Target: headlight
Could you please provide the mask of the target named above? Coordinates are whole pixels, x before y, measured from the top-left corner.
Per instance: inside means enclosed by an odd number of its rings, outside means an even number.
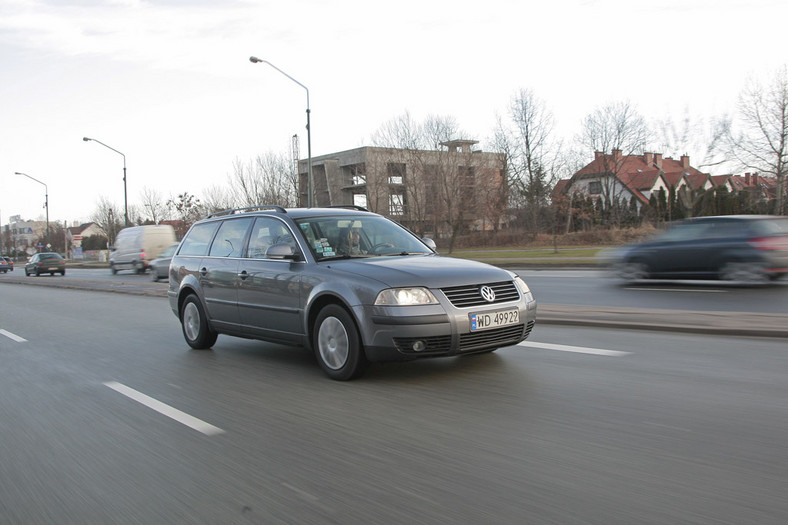
[[[523,279],[518,276],[515,276],[513,280],[520,291],[523,295],[530,293],[530,290],[527,284]]]
[[[383,290],[378,295],[375,301],[374,305],[402,306],[434,304],[439,304],[434,295],[428,289],[421,287],[414,287],[412,288],[396,288]]]

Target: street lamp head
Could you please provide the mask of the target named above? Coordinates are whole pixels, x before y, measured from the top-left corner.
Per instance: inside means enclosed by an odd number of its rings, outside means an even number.
[[[87,141],[86,142],[91,140],[93,140],[87,137],[83,137],[83,141]]]
[[[254,56],[252,56],[248,59],[253,63],[257,63],[262,62],[262,60]]]
[[[24,175],[23,173],[19,172],[15,172],[15,175]]]

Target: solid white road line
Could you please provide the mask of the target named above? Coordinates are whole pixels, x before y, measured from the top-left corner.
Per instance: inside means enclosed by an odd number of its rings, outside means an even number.
[[[114,382],[105,382],[104,385],[141,404],[178,422],[202,433],[208,435],[215,435],[224,433],[225,431],[187,414],[133,389],[120,383]]]
[[[631,352],[617,351],[593,348],[562,345],[546,343],[530,342],[526,341],[517,344],[516,346],[536,348],[568,352],[581,353],[595,355],[614,357],[626,356],[631,354]]]
[[[625,287],[626,290],[639,291],[671,292],[692,293],[728,293],[730,290],[714,289],[699,289],[695,288],[691,289],[687,288],[680,288],[676,289],[662,288],[634,287]]]
[[[23,338],[5,330],[1,329],[0,330],[0,335],[6,336],[7,337],[15,341],[16,342],[22,343],[23,342],[27,342],[27,340]]]

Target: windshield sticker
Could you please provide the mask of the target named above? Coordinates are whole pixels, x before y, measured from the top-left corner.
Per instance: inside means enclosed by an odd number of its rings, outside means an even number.
[[[329,240],[326,238],[322,238],[314,241],[315,251],[316,253],[320,254],[324,257],[328,257],[335,256],[336,254],[330,244]]]

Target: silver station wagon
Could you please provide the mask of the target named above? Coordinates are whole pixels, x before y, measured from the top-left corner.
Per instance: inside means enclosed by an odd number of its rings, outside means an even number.
[[[368,362],[374,362],[485,353],[526,340],[535,323],[536,302],[526,283],[514,273],[482,263],[438,256],[432,239],[421,239],[400,225],[384,217],[355,207],[291,209],[270,206],[222,211],[194,224],[182,241],[169,267],[169,304],[181,323],[186,342],[194,349],[210,349],[221,334],[312,348],[320,367],[332,379],[349,380],[362,374]]]

